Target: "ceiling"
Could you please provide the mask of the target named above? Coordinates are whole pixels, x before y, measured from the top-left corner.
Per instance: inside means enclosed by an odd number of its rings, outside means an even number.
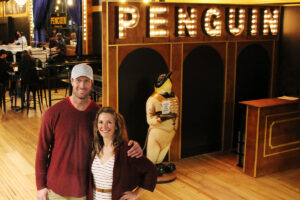
[[[300,1],[298,0],[165,0],[165,2],[188,3],[195,3],[214,4],[237,4],[241,5],[246,4],[246,5],[255,4],[278,4],[282,5],[299,4],[300,6]],[[157,1],[159,0],[155,0]]]

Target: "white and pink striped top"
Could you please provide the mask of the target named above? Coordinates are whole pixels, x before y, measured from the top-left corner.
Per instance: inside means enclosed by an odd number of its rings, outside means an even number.
[[[103,164],[102,165],[101,161],[98,156],[95,156],[95,158],[92,164],[92,169],[91,169],[94,179],[95,185],[97,188],[106,189],[112,189],[113,175],[113,170],[114,166],[115,156],[112,156],[108,161]],[[110,193],[105,193],[99,192],[94,189],[93,190],[93,200],[111,200],[112,198],[112,194]]]

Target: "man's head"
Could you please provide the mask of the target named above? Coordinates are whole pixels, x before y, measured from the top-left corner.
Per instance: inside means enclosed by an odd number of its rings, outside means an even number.
[[[16,32],[19,38],[20,37],[22,36],[22,32],[18,31]]]
[[[78,98],[83,100],[84,99],[88,98],[90,92],[92,88],[93,76],[93,69],[88,65],[83,63],[74,66],[71,73],[71,81],[73,88],[73,95]]]
[[[58,40],[62,40],[63,38],[62,33],[57,33],[56,36],[57,41]]]
[[[1,49],[0,52],[0,57],[1,59],[5,59],[7,56],[7,54],[5,50]]]

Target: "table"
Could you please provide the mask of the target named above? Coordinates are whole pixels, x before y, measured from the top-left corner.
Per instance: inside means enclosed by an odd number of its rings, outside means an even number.
[[[16,56],[17,52],[21,52],[25,50],[30,50],[32,53],[33,57],[38,58],[44,63],[46,62],[47,58],[48,56],[49,58],[49,49],[44,50],[43,48],[35,48],[30,46],[14,45],[0,45],[0,49],[5,49],[3,50],[12,52],[13,56],[13,62],[16,63]]]

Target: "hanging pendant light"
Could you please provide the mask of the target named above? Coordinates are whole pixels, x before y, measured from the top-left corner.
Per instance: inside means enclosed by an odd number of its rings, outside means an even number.
[[[73,5],[73,1],[71,0],[67,0],[67,2],[68,6],[72,6]]]
[[[19,7],[22,7],[26,4],[27,0],[15,0],[15,1]]]

